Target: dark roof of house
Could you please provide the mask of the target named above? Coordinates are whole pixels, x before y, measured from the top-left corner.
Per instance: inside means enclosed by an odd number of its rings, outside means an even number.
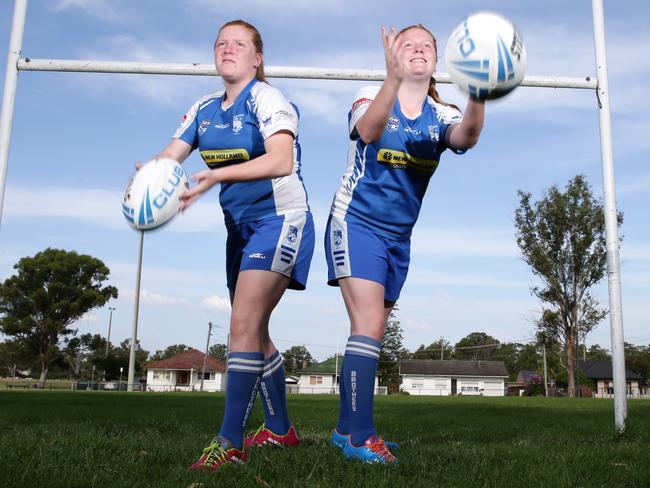
[[[484,376],[507,377],[508,375],[505,365],[503,361],[459,360],[405,360],[400,363],[400,374],[419,375],[452,376]]]
[[[522,382],[529,383],[532,381],[539,381],[542,375],[539,372],[535,371],[526,370],[522,370],[518,373],[517,380],[518,382]]]
[[[202,370],[205,354],[197,349],[191,349],[162,360],[149,362],[145,366],[146,369],[159,369],[182,370]],[[218,359],[208,355],[207,357],[205,370],[211,372],[215,371],[220,372],[226,372],[226,364]]]
[[[335,374],[336,370],[336,359],[337,358],[333,357],[319,363],[313,365],[305,369],[299,370],[298,369],[298,373],[305,374],[312,374],[316,373],[325,374]],[[338,362],[338,370],[339,374],[343,361],[343,357],[339,357]]]
[[[584,373],[586,378],[593,379],[613,379],[612,368],[612,364],[611,360],[595,359],[593,360],[579,361],[579,367]],[[640,375],[628,369],[626,369],[626,380],[640,380],[644,378]]]

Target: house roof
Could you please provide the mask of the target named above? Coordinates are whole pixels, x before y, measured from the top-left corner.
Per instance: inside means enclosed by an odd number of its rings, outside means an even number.
[[[202,370],[205,354],[197,349],[191,349],[162,360],[149,362],[145,365],[145,369],[161,369],[184,370]],[[206,362],[205,370],[212,372],[214,371],[221,372],[226,372],[226,364],[218,359],[208,355]]]
[[[613,379],[612,370],[612,362],[609,360],[595,359],[593,360],[579,361],[579,367],[584,373],[586,378],[593,379]],[[628,369],[626,369],[626,380],[640,380],[644,378],[640,375]]]
[[[522,370],[518,373],[517,380],[519,382],[523,382],[527,383],[539,381],[542,375],[538,371]]]
[[[341,367],[343,362],[343,357],[339,357],[338,362],[338,371],[336,371],[336,359],[337,358],[333,357],[326,360],[311,366],[305,369],[297,371],[301,374],[312,374],[316,373],[325,374],[335,374],[335,372],[340,372]]]
[[[505,377],[509,376],[503,361],[448,360],[406,360],[400,362],[400,374],[407,375],[458,376],[484,376]]]

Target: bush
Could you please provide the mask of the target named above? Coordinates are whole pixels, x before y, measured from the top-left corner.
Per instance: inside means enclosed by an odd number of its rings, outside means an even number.
[[[523,395],[526,396],[545,396],[545,391],[543,383],[530,383],[525,387]]]

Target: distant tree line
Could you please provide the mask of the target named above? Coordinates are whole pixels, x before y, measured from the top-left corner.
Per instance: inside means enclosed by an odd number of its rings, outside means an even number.
[[[418,347],[413,353],[405,349],[396,307],[389,317],[379,359],[378,372],[382,386],[399,383],[399,361],[405,359],[425,359],[498,360],[504,362],[512,381],[521,370],[542,371],[542,350],[546,351],[547,371],[559,386],[567,386],[570,392],[575,391],[578,359],[611,359],[608,351],[597,344],[585,350],[584,337],[604,319],[608,312],[589,291],[605,277],[607,263],[603,203],[595,198],[585,177],[579,175],[570,180],[563,191],[557,186],[551,186],[536,202],[528,192],[518,191],[519,204],[514,215],[516,242],[523,258],[539,282],[530,291],[540,302],[542,310],[535,323],[535,339],[528,343],[502,342],[484,332],[472,332],[453,345],[443,338]],[[0,284],[0,332],[8,339],[0,344],[0,368],[10,375],[38,374],[41,387],[49,375],[79,378],[96,372],[107,379],[115,379],[120,369],[128,366],[129,340],[125,340],[117,347],[109,346],[101,335],[84,334],[78,337],[73,324],[92,309],[104,306],[111,298],[117,298],[117,288],[103,285],[109,276],[109,269],[98,258],[50,248],[31,257],[22,258],[14,267],[17,273]],[[650,374],[650,346],[638,346],[625,343],[626,367],[647,379]],[[287,374],[293,374],[314,364],[315,360],[305,345],[295,345],[282,353]],[[191,348],[184,344],[175,344],[151,354],[139,347],[136,362],[136,375],[142,374],[145,360],[162,360]],[[215,344],[210,347],[209,354],[222,361],[226,360],[227,344]],[[623,221],[623,214],[618,214],[617,220],[619,227]]]

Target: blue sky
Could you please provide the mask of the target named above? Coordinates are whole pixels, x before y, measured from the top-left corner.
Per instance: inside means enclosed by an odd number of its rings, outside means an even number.
[[[485,128],[478,146],[462,157],[447,152],[431,182],[413,238],[411,270],[398,307],[406,347],[413,349],[443,337],[453,343],[473,331],[484,331],[503,341],[528,341],[534,336],[534,321],[542,307],[528,292],[536,281],[520,256],[514,240],[513,216],[519,188],[537,197],[552,184],[565,185],[576,173],[586,174],[596,195],[602,195],[598,116],[593,91],[520,88],[508,97],[488,104]],[[224,0],[133,1],[122,0],[30,0],[22,56],[37,58],[88,59],[185,63],[212,63],[212,44],[219,25],[238,17],[257,25],[265,41],[265,65],[352,68],[384,68],[379,25],[426,24],[439,38],[439,71],[444,71],[444,46],[451,31],[467,15],[482,8],[500,12],[518,24],[528,50],[528,75],[595,76],[591,1],[435,1],[387,2]],[[147,160],[168,142],[186,109],[198,98],[219,86],[219,78],[22,72],[19,77],[3,219],[0,229],[0,280],[10,277],[15,261],[50,246],[91,254],[103,260],[111,270],[111,283],[121,290],[113,317],[112,340],[130,337],[138,237],[124,222],[120,208],[121,194],[136,161]],[[643,20],[650,12],[646,1],[606,2],[605,14],[618,208],[625,213],[621,254],[625,339],[636,344],[650,344],[650,219],[649,215],[650,171],[648,167],[650,107],[648,88],[650,35]],[[301,108],[300,138],[303,151],[303,173],[317,227],[317,246],[306,292],[288,292],[271,320],[272,334],[280,350],[302,343],[320,360],[332,354],[348,335],[347,317],[338,289],[327,287],[322,237],[331,199],[346,165],[346,113],[361,82],[270,79]],[[145,236],[139,335],[144,347],[153,351],[178,342],[204,349],[208,320],[220,325],[212,341],[225,342],[229,312],[224,266],[225,231],[216,189],[169,226]],[[5,65],[14,2],[0,1],[0,67]],[[80,332],[107,333],[108,308],[94,310],[78,323]],[[587,342],[610,346],[608,319],[587,337]],[[465,100],[453,85],[440,85],[441,97],[464,107]],[[193,153],[185,164],[190,174],[203,168],[199,156]],[[595,292],[606,303],[608,290],[604,281]]]

